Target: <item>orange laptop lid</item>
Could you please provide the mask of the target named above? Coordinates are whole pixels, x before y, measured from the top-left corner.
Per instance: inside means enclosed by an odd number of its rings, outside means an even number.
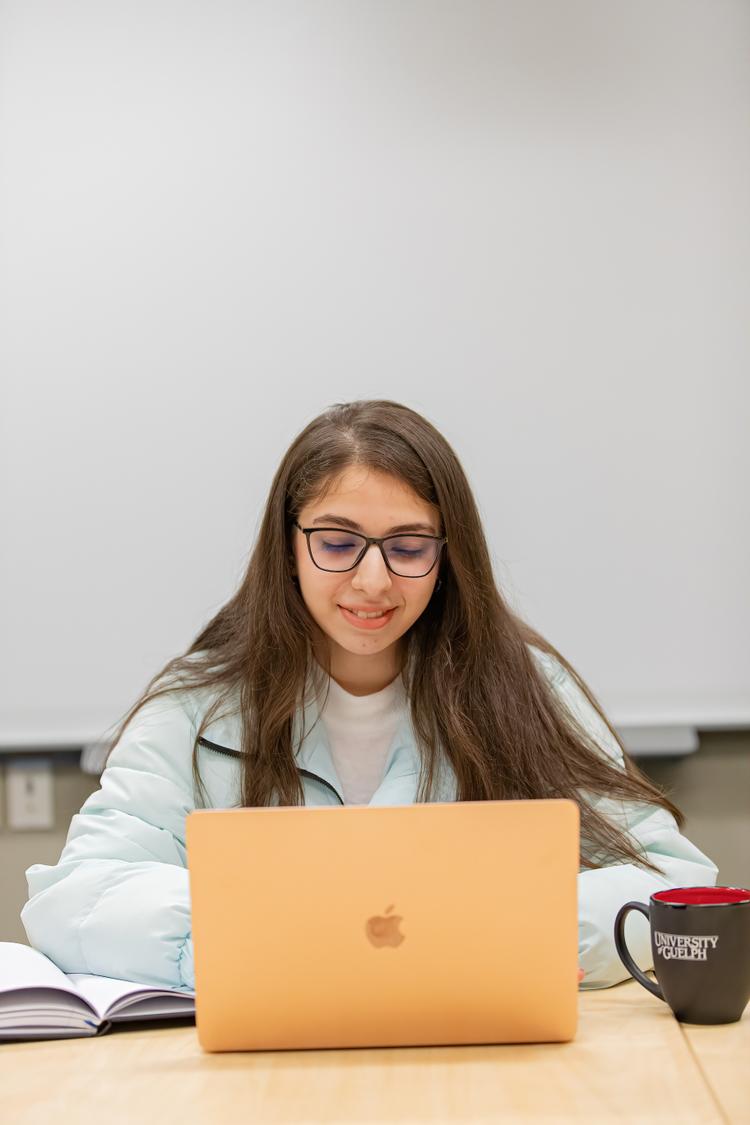
[[[577,1022],[579,809],[570,799],[427,803],[403,806],[287,807],[199,810],[189,813],[186,824],[194,948],[197,1032],[206,1051],[557,1041],[573,1039]]]

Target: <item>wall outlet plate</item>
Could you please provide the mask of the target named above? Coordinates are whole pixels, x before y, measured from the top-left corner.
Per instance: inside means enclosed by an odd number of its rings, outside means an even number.
[[[29,830],[50,829],[54,827],[54,805],[53,772],[50,760],[31,756],[8,759],[5,764],[7,828],[11,830]]]

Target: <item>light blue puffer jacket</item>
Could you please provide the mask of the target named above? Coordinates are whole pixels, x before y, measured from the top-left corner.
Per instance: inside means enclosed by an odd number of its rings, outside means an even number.
[[[91,973],[186,990],[195,989],[185,832],[185,817],[195,806],[190,758],[195,731],[209,700],[205,693],[184,690],[146,704],[129,725],[102,774],[100,786],[73,818],[57,865],[34,864],[26,872],[30,897],[20,914],[30,942],[68,973]],[[718,868],[679,832],[673,817],[658,806],[593,798],[597,808],[627,829],[664,873],[663,878],[632,864],[620,864],[578,873],[579,962],[585,973],[583,989],[611,986],[628,976],[613,946],[613,926],[617,909],[628,900],[648,901],[651,892],[670,886],[715,885]],[[235,752],[239,744],[239,715],[220,715],[206,728],[198,756],[210,808],[240,805],[240,764]],[[316,722],[317,706],[314,700],[295,719],[294,746],[302,729],[308,732],[296,755],[307,805],[338,805],[341,791],[322,722]],[[382,806],[415,803],[420,761],[408,715],[397,731],[389,752],[384,777],[370,804]],[[591,732],[604,753],[623,765],[619,746],[565,669],[552,656],[530,649],[558,695]],[[626,938],[635,959],[644,968],[652,966],[648,921],[634,911],[626,922]],[[455,778],[449,766],[432,800],[455,800]]]

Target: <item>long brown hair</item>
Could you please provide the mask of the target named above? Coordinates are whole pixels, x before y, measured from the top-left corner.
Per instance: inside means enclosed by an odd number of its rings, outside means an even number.
[[[165,664],[121,722],[109,744],[110,754],[130,720],[148,700],[178,689],[209,689],[212,702],[200,720],[192,750],[192,769],[198,800],[206,801],[198,767],[198,740],[228,697],[240,693],[242,805],[304,804],[302,781],[296,769],[293,720],[304,699],[308,675],[321,672],[311,653],[315,627],[292,571],[291,523],[305,505],[326,495],[349,466],[357,465],[392,475],[440,511],[447,544],[440,559],[440,583],[424,611],[404,637],[403,677],[421,761],[418,800],[429,800],[443,752],[456,774],[458,800],[572,798],[581,813],[581,866],[598,867],[613,862],[632,862],[659,872],[628,834],[594,808],[597,795],[659,805],[684,824],[684,814],[636,767],[593,694],[566,659],[507,605],[495,581],[488,547],[472,491],[456,454],[441,433],[419,413],[392,400],[365,400],[331,406],[312,421],[293,440],[273,478],[257,539],[239,588],[194,639],[187,651]],[[529,644],[555,658],[585,694],[622,751],[625,769],[613,763],[558,697],[528,649]]]

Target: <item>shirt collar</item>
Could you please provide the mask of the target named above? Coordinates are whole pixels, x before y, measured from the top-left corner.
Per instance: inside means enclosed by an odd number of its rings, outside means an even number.
[[[341,782],[336,773],[324,724],[320,717],[319,703],[324,697],[325,679],[317,678],[317,691],[313,679],[308,679],[304,708],[297,710],[293,727],[293,741],[296,765],[323,779],[341,794]],[[421,762],[407,704],[406,711],[394,735],[385,764],[383,780],[371,800],[372,805],[413,804],[416,800]],[[455,800],[455,776],[447,760],[442,760],[432,801]]]

